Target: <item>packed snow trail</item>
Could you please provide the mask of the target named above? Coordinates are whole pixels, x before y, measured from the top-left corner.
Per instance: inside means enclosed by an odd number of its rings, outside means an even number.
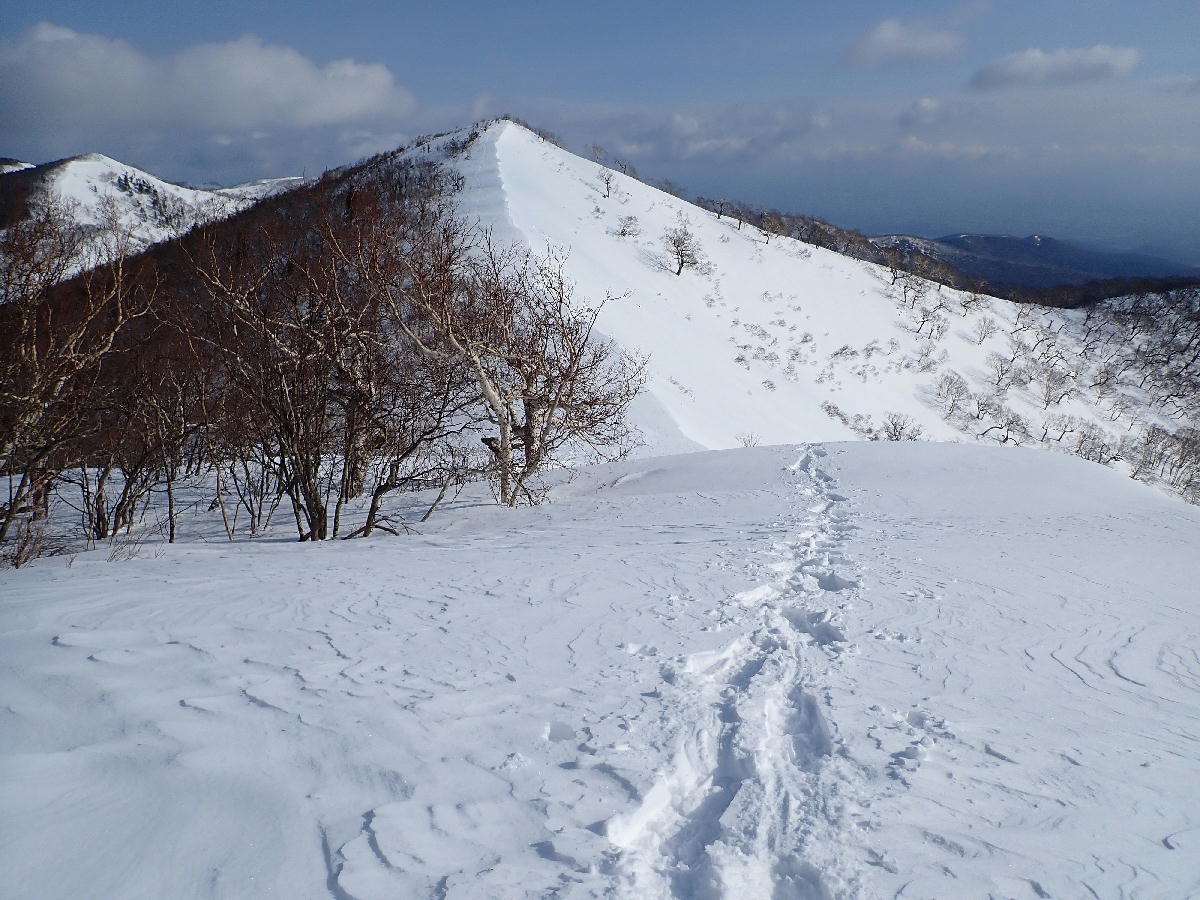
[[[468,501],[440,517],[441,527],[412,538],[305,546],[285,542],[197,543],[166,548],[162,556],[115,566],[89,556],[4,575],[4,769],[3,854],[18,895],[160,897],[166,884],[173,896],[493,897],[539,895],[555,889],[593,896],[606,892],[619,866],[607,823],[642,804],[668,754],[666,728],[704,729],[706,722],[679,721],[663,673],[723,649],[761,612],[729,599],[774,575],[772,548],[794,506],[794,489],[778,477],[796,451],[762,450],[588,470],[548,507],[514,512]]]
[[[626,897],[1183,897],[1200,893],[1200,660],[1196,592],[1200,513],[1099,467],[1047,453],[925,444],[753,449],[632,461],[583,471],[544,507],[510,512],[466,496],[413,537],[310,546],[271,540],[180,544],[111,564],[102,551],[0,574],[0,859],[11,896],[379,898]]]
[[[845,500],[830,488],[830,477],[815,464],[826,452],[814,446],[789,468],[799,482],[800,508],[773,549],[768,581],[718,603],[722,621],[739,633],[725,648],[688,655],[680,666],[663,667],[664,732],[678,735],[676,753],[637,809],[611,823],[608,834],[623,851],[617,866],[621,893],[633,897],[819,897],[856,895],[860,889],[852,811],[862,798],[861,776],[847,760],[833,757],[835,741],[818,698],[826,671],[846,641],[839,624],[851,605],[840,594],[857,583],[838,571],[845,563],[838,546],[851,527],[836,507]]]

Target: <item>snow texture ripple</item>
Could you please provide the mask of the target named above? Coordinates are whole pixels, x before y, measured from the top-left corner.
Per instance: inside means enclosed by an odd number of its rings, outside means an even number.
[[[506,511],[467,495],[410,538],[310,546],[271,541],[190,541],[114,565],[95,552],[0,574],[0,853],[7,895],[38,898],[119,897],[455,898],[1183,897],[1200,894],[1200,652],[1195,591],[1200,512],[1092,464],[1050,453],[938,444],[854,444],[750,449],[631,461],[582,471],[543,508]]]

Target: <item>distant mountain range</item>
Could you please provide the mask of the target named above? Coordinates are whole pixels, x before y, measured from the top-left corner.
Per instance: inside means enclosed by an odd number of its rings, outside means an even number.
[[[1041,289],[1112,279],[1173,278],[1200,278],[1200,269],[1144,254],[1098,251],[1041,235],[1022,237],[980,234],[956,234],[933,239],[898,234],[871,237],[872,242],[881,248],[894,248],[907,256],[918,252],[951,266],[966,275],[991,285]]]
[[[866,238],[830,225],[800,218],[809,228],[788,228],[792,235],[871,262],[884,262],[878,251],[896,250],[903,256],[905,268],[957,287],[979,282],[985,291],[1015,299],[1039,300],[1035,297],[1013,296],[1026,290],[1041,291],[1062,286],[1117,279],[1200,279],[1200,269],[1146,254],[1097,250],[1042,235],[1023,237],[982,234],[957,234],[934,239],[895,233]],[[95,152],[38,165],[13,158],[0,158],[0,228],[21,217],[30,198],[45,192],[73,204],[81,226],[95,226],[105,205],[115,209],[120,221],[130,230],[136,244],[144,247],[168,239],[202,222],[228,216],[260,200],[304,183],[303,177],[266,178],[231,187],[197,187],[172,184],[138,168]],[[820,240],[825,231],[834,234],[829,241]],[[949,269],[937,269],[934,260]]]
[[[0,229],[26,216],[29,203],[42,196],[70,205],[73,216],[83,228],[94,228],[112,217],[126,230],[135,250],[179,235],[197,224],[228,216],[262,199],[303,183],[300,177],[265,179],[229,188],[197,189],[170,183],[140,169],[96,152],[37,165],[10,158],[0,158]]]

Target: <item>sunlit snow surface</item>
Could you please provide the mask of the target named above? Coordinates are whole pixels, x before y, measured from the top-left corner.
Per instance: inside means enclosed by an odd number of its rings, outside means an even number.
[[[106,549],[0,574],[0,895],[27,898],[465,898],[1186,897],[1200,894],[1200,563],[1200,512],[1082,460],[1038,450],[944,444],[861,443],[758,448],[637,460],[579,472],[537,510],[498,510],[482,488],[460,498],[412,535],[307,546],[276,533],[228,544],[199,518],[182,522],[182,544],[142,546],[132,561],[106,562]],[[581,299],[616,293],[598,323],[607,336],[650,355],[648,389],[633,409],[648,454],[852,436],[821,404],[855,415],[908,414],[930,437],[975,439],[943,421],[930,392],[939,372],[953,366],[977,390],[987,389],[986,354],[1004,350],[1016,308],[987,298],[972,312],[946,291],[948,327],[929,368],[918,364],[923,342],[882,269],[729,223],[621,175],[606,198],[595,166],[502,122],[451,163],[465,176],[462,210],[501,239],[561,251]],[[660,234],[685,216],[711,267],[677,276],[663,264]],[[1082,393],[1053,410],[1124,431],[1110,399]],[[1013,389],[1008,400],[1036,425],[1048,413],[1027,389]],[[997,319],[1001,331],[979,344],[971,333],[984,315]],[[613,234],[624,215],[639,217],[640,237]],[[1056,330],[1076,313],[1046,312],[1043,324]]]
[[[102,551],[0,574],[0,846],[5,896],[26,898],[359,897],[1188,897],[1200,892],[1200,667],[1196,591],[1200,512],[1097,466],[1050,453],[945,444],[859,444],[751,449],[633,461],[583,472],[544,507],[510,512],[466,496],[411,536],[313,546],[267,540],[179,544],[109,564]]]
[[[915,313],[905,307],[887,269],[791,239],[768,235],[726,216],[721,219],[674,196],[615,172],[609,197],[599,179],[600,166],[565,151],[514,124],[502,122],[487,129],[464,156],[450,161],[466,177],[461,208],[503,241],[518,240],[538,252],[560,253],[579,300],[596,303],[613,294],[597,324],[610,339],[649,356],[649,382],[634,415],[653,451],[664,453],[735,447],[750,437],[763,444],[855,438],[855,432],[821,408],[832,403],[848,416],[865,415],[878,426],[890,412],[912,417],[928,439],[973,440],[986,424],[965,433],[944,420],[933,394],[939,375],[953,368],[983,395],[994,391],[985,358],[992,352],[1007,353],[1017,305],[985,296],[976,310],[962,310],[959,292],[934,286],[923,305],[945,302],[946,333],[931,345],[927,334],[916,334]],[[1082,385],[1078,396],[1046,411],[1031,389],[1012,389],[1006,402],[1029,420],[1036,436],[1044,419],[1062,413],[1124,432],[1126,419],[1108,416],[1113,396],[1103,401]],[[695,234],[706,262],[703,271],[688,269],[677,277],[663,247],[663,231],[682,222]],[[1079,359],[1080,345],[1062,325],[1077,321],[1083,313],[1045,309],[1038,321],[1059,333],[1056,340],[1068,359]],[[972,334],[984,317],[999,323],[998,333],[980,343]],[[617,237],[621,218],[636,217],[640,235]],[[1139,402],[1138,411],[1151,422],[1157,415]]]
[[[66,212],[77,223],[86,228],[103,227],[91,254],[79,261],[79,266],[95,264],[113,250],[107,244],[116,237],[106,230],[114,225],[120,236],[116,245],[123,252],[136,252],[156,243],[171,239],[202,223],[230,216],[260,200],[299,186],[307,180],[301,177],[269,178],[232,187],[212,190],[185,187],[164,181],[149,173],[99,153],[92,153],[35,167],[22,162],[0,167],[0,174],[33,170],[38,176],[37,187],[55,201],[66,204]]]

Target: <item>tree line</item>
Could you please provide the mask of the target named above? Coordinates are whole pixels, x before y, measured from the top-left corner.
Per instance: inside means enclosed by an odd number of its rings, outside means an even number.
[[[644,362],[600,338],[593,329],[602,303],[578,302],[557,258],[502,245],[455,210],[461,177],[434,162],[405,160],[395,152],[376,157],[134,256],[118,221],[109,224],[103,243],[81,233],[65,206],[45,198],[29,201],[26,216],[0,234],[0,469],[8,484],[0,505],[0,549],[16,564],[44,550],[45,526],[56,498],[69,497],[89,538],[97,541],[134,525],[152,496],[165,497],[167,539],[175,540],[182,485],[202,486],[231,539],[287,518],[301,541],[360,536],[407,527],[388,517],[385,500],[395,492],[432,489],[435,504],[468,480],[489,479],[499,502],[511,506],[541,500],[546,468],[571,461],[617,458],[634,440],[623,413],[642,383]],[[104,248],[102,263],[73,278],[67,277],[84,241]]]

